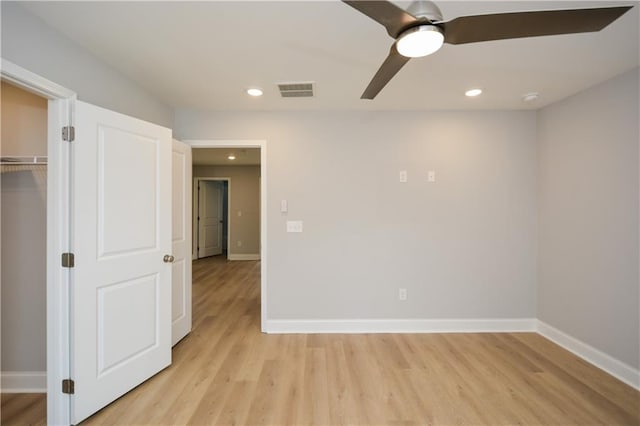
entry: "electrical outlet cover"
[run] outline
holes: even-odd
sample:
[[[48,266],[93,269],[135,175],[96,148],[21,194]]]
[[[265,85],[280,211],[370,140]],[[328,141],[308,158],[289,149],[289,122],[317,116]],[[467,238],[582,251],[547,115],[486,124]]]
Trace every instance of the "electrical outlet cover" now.
[[[287,232],[290,233],[299,233],[303,232],[303,222],[301,221],[287,221],[286,226]]]

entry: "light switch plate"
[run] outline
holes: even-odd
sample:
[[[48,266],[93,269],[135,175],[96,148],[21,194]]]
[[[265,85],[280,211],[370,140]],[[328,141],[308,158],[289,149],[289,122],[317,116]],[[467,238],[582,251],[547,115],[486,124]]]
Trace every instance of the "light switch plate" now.
[[[398,295],[398,300],[402,301],[406,301],[407,299],[407,289],[405,288],[399,288]]]
[[[399,181],[402,183],[406,183],[408,179],[407,171],[403,171],[405,170],[399,172]]]
[[[287,232],[290,233],[299,233],[303,232],[303,222],[301,221],[287,221]]]
[[[280,211],[283,213],[287,213],[288,211],[288,204],[287,200],[281,200],[281,206]]]
[[[436,180],[436,172],[434,171],[428,171],[428,182],[435,182]]]

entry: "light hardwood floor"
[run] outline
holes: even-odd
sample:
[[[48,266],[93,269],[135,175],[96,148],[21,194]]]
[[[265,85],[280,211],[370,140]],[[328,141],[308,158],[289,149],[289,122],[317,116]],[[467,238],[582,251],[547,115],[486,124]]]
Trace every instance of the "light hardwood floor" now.
[[[215,257],[194,262],[194,287],[193,332],[173,349],[173,365],[152,379],[133,390],[83,423],[89,425],[297,425],[314,424],[403,425],[422,424],[445,425],[640,425],[640,393],[534,333],[314,335],[265,335],[260,332],[259,262],[228,262]],[[2,424],[36,424],[44,421],[44,402],[25,402],[21,411],[16,409],[21,398],[2,396]]]

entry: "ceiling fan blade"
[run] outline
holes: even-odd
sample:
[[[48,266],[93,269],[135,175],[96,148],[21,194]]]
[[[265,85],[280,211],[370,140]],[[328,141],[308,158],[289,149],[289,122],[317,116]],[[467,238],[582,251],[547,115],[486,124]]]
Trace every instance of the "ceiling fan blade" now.
[[[417,20],[414,16],[389,1],[351,1],[343,0],[343,2],[381,24],[385,27],[389,35],[395,39],[399,34],[403,28]]]
[[[446,43],[453,44],[462,44],[486,41],[530,37],[599,31],[614,21],[634,6],[614,7],[587,9],[563,10],[508,13],[460,17],[448,22],[439,24],[444,30]]]
[[[360,99],[366,99],[373,100],[377,95],[397,73],[410,59],[410,58],[400,55],[396,49],[396,45],[394,42],[387,57],[363,93]]]

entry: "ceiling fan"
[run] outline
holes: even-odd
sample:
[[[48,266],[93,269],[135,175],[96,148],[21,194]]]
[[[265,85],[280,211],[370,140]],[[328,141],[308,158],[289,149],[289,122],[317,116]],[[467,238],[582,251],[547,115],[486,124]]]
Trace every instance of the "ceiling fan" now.
[[[406,11],[389,1],[374,0],[370,1],[353,1],[343,0],[343,2],[381,24],[386,28],[388,34],[395,40],[387,57],[363,93],[360,99],[373,99],[411,58],[426,56],[435,52],[446,42],[453,45],[495,40],[600,31],[634,6],[506,13],[459,17],[444,23],[441,11],[433,2],[421,0],[412,2]]]

